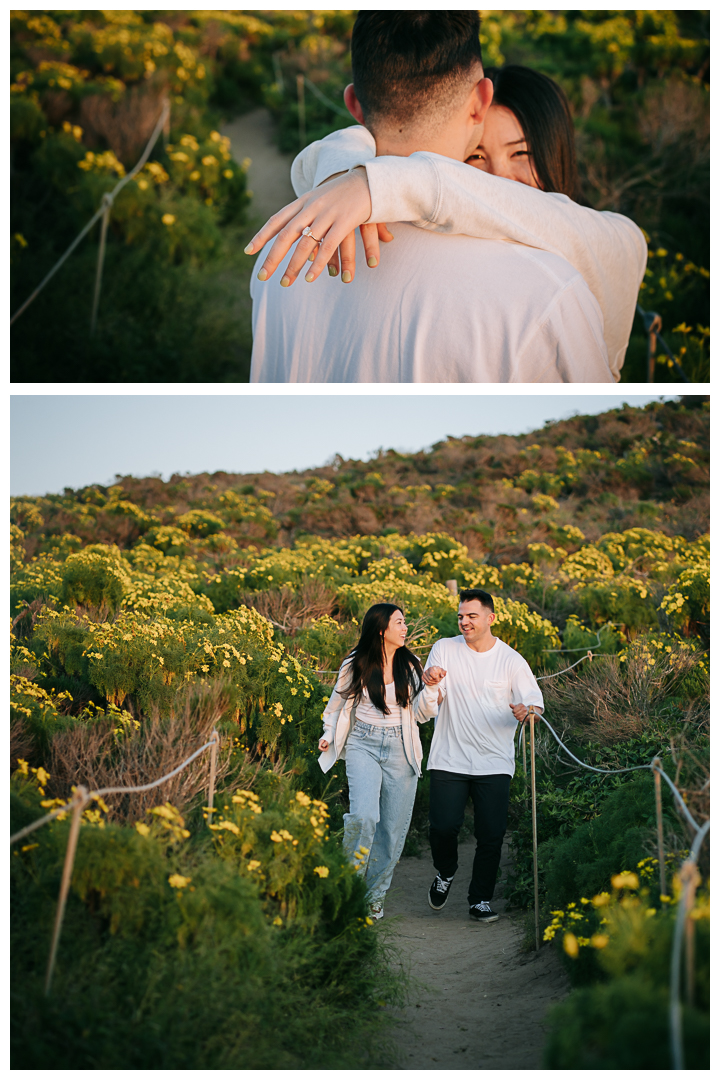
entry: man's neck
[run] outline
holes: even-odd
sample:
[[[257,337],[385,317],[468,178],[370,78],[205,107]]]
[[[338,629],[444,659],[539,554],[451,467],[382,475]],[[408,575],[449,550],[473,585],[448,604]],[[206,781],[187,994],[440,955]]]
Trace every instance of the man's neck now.
[[[471,644],[465,638],[465,641],[469,648],[476,652],[481,653],[488,651],[493,648],[497,639],[494,636],[489,630],[488,632]]]
[[[466,140],[453,134],[437,135],[424,137],[422,131],[414,132],[408,137],[404,138],[390,130],[381,130],[373,132],[376,144],[376,156],[398,156],[405,157],[419,151],[426,151],[436,153],[460,161],[464,160],[464,155]]]

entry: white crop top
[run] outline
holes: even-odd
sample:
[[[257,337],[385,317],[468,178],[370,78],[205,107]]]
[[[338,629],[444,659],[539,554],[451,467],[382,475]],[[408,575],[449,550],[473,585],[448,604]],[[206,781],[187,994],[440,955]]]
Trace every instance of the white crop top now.
[[[371,725],[388,727],[401,725],[401,707],[396,700],[394,682],[385,685],[385,695],[386,703],[389,713],[385,715],[377,709],[370,699],[367,689],[363,688],[361,701],[358,705],[356,711],[356,721],[361,721]]]

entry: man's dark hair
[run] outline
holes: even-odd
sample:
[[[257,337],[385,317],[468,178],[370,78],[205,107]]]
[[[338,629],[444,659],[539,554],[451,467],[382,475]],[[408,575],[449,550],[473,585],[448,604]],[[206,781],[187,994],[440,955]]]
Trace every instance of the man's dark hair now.
[[[479,589],[468,589],[459,591],[459,603],[475,600],[479,601],[482,605],[494,613],[494,601],[492,596],[483,590]]]
[[[360,11],[354,24],[351,47],[354,89],[366,122],[387,119],[403,124],[464,79],[474,64],[482,61],[480,41],[480,19],[477,11]]]
[[[544,191],[562,193],[574,200],[582,203],[576,160],[575,134],[570,104],[564,91],[555,81],[538,71],[519,65],[507,65],[498,69],[488,68],[484,74],[492,80],[494,88],[493,104],[508,108],[517,118],[528,144],[531,166],[540,185]]]

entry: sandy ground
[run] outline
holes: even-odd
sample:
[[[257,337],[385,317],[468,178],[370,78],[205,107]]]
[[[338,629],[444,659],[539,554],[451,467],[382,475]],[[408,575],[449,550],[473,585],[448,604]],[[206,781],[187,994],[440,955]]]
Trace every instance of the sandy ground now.
[[[427,903],[427,891],[435,873],[428,849],[421,858],[404,858],[399,862],[385,906],[385,918],[377,927],[398,950],[402,965],[415,981],[408,1007],[394,1011],[399,1020],[395,1040],[400,1052],[400,1069],[540,1069],[542,1049],[545,1037],[544,1020],[549,1007],[566,995],[570,986],[558,958],[547,946],[538,953],[520,951],[523,934],[519,916],[503,914],[506,902],[496,896],[491,905],[502,917],[492,925],[476,924],[468,918],[467,890],[474,851],[474,840],[460,846],[460,864],[444,910],[434,913]],[[503,864],[507,866],[507,848],[503,849]]]
[[[281,155],[273,138],[273,123],[269,110],[258,108],[237,118],[221,129],[221,133],[230,139],[232,156],[239,162],[246,158],[252,159],[248,174],[248,185],[253,194],[250,216],[257,219],[258,226],[279,209],[296,198],[290,180],[290,168],[294,155]]]

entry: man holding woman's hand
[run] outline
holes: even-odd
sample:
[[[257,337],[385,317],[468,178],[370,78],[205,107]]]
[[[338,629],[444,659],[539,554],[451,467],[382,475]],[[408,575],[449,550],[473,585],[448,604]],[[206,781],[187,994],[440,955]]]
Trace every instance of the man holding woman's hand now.
[[[458,617],[459,637],[440,640],[433,646],[422,678],[426,686],[438,688],[439,711],[427,766],[430,776],[430,840],[436,876],[429,889],[428,902],[435,911],[443,908],[458,865],[457,838],[463,822],[468,796],[473,800],[477,846],[468,896],[471,918],[481,922],[493,922],[499,917],[491,908],[507,820],[510,781],[514,772],[516,723],[536,719],[527,706],[533,706],[535,713],[543,711],[543,697],[528,664],[518,653],[491,633],[495,618],[493,598],[481,589],[461,591]]]

